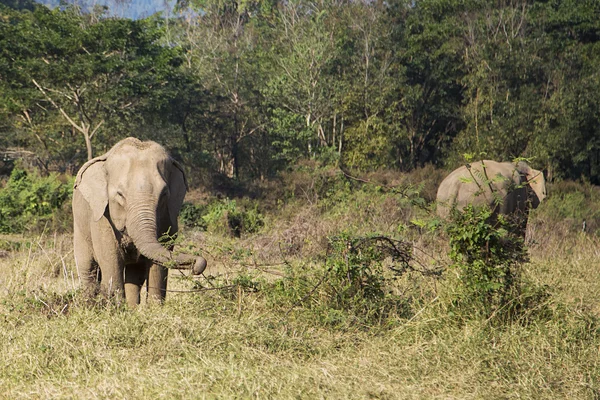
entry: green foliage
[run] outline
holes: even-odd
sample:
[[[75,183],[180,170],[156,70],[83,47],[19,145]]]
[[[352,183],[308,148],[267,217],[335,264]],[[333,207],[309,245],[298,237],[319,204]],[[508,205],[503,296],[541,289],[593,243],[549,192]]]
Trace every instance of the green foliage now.
[[[526,8],[513,4],[498,8],[491,2],[481,2],[474,10],[473,17],[466,21],[464,36],[469,38],[465,51],[467,72],[462,80],[465,86],[465,94],[466,105],[462,109],[466,124],[465,130],[459,134],[456,143],[456,151],[471,151],[486,152],[491,159],[505,160],[523,154],[536,129],[535,116],[540,110],[543,86],[539,80],[544,78],[540,64],[533,55],[540,51],[538,38],[523,21],[528,17]],[[504,31],[500,34],[492,34],[496,26],[510,27],[510,33]]]
[[[9,180],[4,188],[0,189],[0,232],[5,233],[35,233],[45,228],[48,223],[53,228],[64,229],[70,220],[70,209],[64,209],[72,195],[73,180],[69,179],[64,183],[59,180],[57,174],[52,174],[47,177],[42,177],[36,174],[30,174],[16,167],[12,172]]]
[[[328,279],[327,285],[331,287],[331,296],[333,308],[346,309],[359,303],[359,307],[368,307],[371,302],[384,297],[384,281],[381,263],[384,257],[382,250],[371,244],[364,246],[358,245],[369,238],[352,238],[346,234],[329,238],[330,251],[326,265],[331,272],[331,279]]]
[[[232,213],[235,217],[236,211],[236,204],[235,200],[226,199],[223,201],[217,201],[211,204],[206,213],[206,214],[201,217],[206,222],[208,232],[224,234],[228,232],[230,228],[229,219],[229,214]]]
[[[243,234],[248,234],[257,233],[264,225],[264,218],[258,209],[258,203],[249,203],[245,206],[240,206],[235,200],[225,199],[221,201],[215,201],[206,205],[196,205],[185,202],[180,213],[180,217],[185,225],[214,233],[239,237]]]
[[[274,155],[275,159],[280,160],[292,164],[306,156],[306,151],[309,147],[309,144],[313,134],[310,128],[306,127],[304,122],[302,116],[280,108],[276,108],[271,111],[270,122],[271,125],[270,130],[274,139],[272,144],[277,151]]]
[[[88,15],[76,7],[50,9],[27,2],[6,1],[0,10],[0,149],[19,148],[33,152],[44,171],[74,171],[85,158],[84,143],[86,134],[95,153],[109,148],[126,134],[159,140],[196,171],[216,172],[234,179],[266,179],[305,158],[367,171],[389,166],[406,172],[430,163],[455,165],[463,152],[486,152],[490,159],[506,160],[521,156],[535,157],[534,167],[547,171],[550,183],[554,178],[586,179],[595,184],[600,182],[600,149],[598,115],[600,104],[599,2],[570,0],[509,2],[462,0],[396,0],[388,2],[272,1],[189,0],[176,2],[179,11],[191,6],[196,16],[171,18],[160,16],[132,21],[96,12]]]
[[[566,227],[571,231],[591,233],[598,233],[600,230],[600,189],[596,186],[585,183],[581,183],[570,181],[555,182],[548,187],[551,194],[535,212],[536,220],[541,223],[548,223],[555,226],[558,224]]]
[[[394,148],[393,136],[386,134],[391,128],[385,125],[379,118],[375,117],[368,121],[364,121],[356,126],[349,128],[345,131],[345,135],[347,142],[347,147],[344,153],[344,163],[350,167],[363,170],[371,170],[395,164],[394,154],[390,151]]]
[[[252,276],[253,275],[241,273],[233,279],[232,284],[238,287],[242,290],[246,292],[258,292],[261,286],[261,282]]]
[[[152,19],[135,21],[123,19],[95,19],[78,13],[76,8],[69,7],[64,11],[37,6],[32,12],[21,12],[0,8],[0,43],[3,53],[2,59],[12,62],[0,62],[0,115],[5,115],[11,123],[7,129],[11,134],[0,140],[0,147],[20,146],[36,152],[41,164],[48,170],[74,170],[86,157],[88,151],[109,147],[125,135],[134,133],[144,114],[151,111],[149,98],[159,97],[168,91],[170,81],[178,82],[176,69],[181,63],[178,49],[164,46],[159,43],[162,32],[161,21]],[[88,150],[85,135],[94,142]]]
[[[197,228],[201,230],[206,230],[207,226],[206,221],[202,217],[206,212],[207,206],[203,204],[196,204],[185,202],[182,206],[179,216],[179,218],[185,226],[192,228]]]
[[[367,326],[391,324],[394,318],[405,318],[409,312],[409,300],[392,293],[391,288],[396,278],[410,270],[411,253],[407,244],[384,236],[376,235],[358,237],[347,234],[329,237],[329,246],[323,270],[308,271],[288,269],[284,278],[267,287],[266,293],[274,304],[290,307],[288,312],[299,307],[301,312],[308,313],[320,323],[327,325],[342,327],[357,323]],[[391,259],[392,265],[384,269],[385,258]]]
[[[498,215],[494,224],[492,212],[488,208],[478,209],[468,205],[462,212],[454,209],[451,222],[447,227],[451,250],[449,255],[453,263],[450,270],[458,276],[456,282],[452,281],[450,285],[456,285],[450,299],[451,311],[467,319],[474,317],[486,319],[494,317],[497,321],[506,321],[519,318],[526,311],[539,306],[547,295],[544,290],[539,290],[523,282],[521,274],[523,265],[529,260],[523,237],[515,233],[516,227],[502,215]]]
[[[281,196],[286,199],[290,200],[296,198],[304,200],[312,204],[318,204],[319,208],[324,211],[334,208],[344,209],[347,204],[352,201],[353,197],[363,190],[368,190],[371,188],[360,183],[345,176],[339,169],[320,161],[307,161],[298,164],[291,172],[281,175],[284,182]]]
[[[599,215],[590,215],[591,208],[584,192],[570,192],[568,193],[561,193],[551,197],[545,205],[545,214],[552,216],[556,220],[562,220],[566,218],[575,219],[582,222],[588,216],[593,218]]]

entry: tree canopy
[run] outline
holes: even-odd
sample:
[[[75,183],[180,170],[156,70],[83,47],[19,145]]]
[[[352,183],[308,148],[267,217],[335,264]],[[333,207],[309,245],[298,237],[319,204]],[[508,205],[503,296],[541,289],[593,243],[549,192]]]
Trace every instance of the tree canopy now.
[[[6,0],[0,7],[0,149],[21,148],[35,153],[42,170],[74,170],[88,158],[105,150],[122,137],[131,135],[159,140],[192,167],[209,170],[239,179],[265,178],[305,158],[316,158],[362,171],[384,167],[407,171],[425,164],[455,166],[465,153],[498,160],[527,157],[551,179],[572,178],[600,182],[600,1],[552,0],[394,0],[390,1],[304,0],[194,0],[178,2],[177,8],[193,10],[173,16],[157,15],[138,20],[117,18],[98,10],[87,14],[74,7],[50,10],[44,6]]]

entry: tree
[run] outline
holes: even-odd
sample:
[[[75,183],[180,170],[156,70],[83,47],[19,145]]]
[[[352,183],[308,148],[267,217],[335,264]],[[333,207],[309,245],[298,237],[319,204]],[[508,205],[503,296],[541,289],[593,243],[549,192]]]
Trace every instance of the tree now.
[[[587,179],[596,184],[600,184],[600,92],[600,77],[598,73],[600,69],[600,21],[597,17],[600,13],[600,3],[593,1],[583,1],[564,0],[545,3],[535,3],[531,8],[531,28],[541,45],[538,62],[543,65],[544,72],[543,93],[536,133],[531,143],[531,152],[547,170],[550,179],[556,178]]]
[[[181,61],[177,48],[163,47],[157,42],[161,34],[160,21],[152,19],[136,21],[98,18],[79,14],[76,9],[51,11],[38,5],[32,13],[7,11],[8,18],[1,21],[3,60],[13,60],[0,65],[0,75],[7,91],[3,108],[13,116],[18,112],[18,120],[13,125],[22,141],[33,147],[51,163],[56,163],[65,169],[77,162],[78,144],[84,141],[88,160],[92,156],[94,134],[104,147],[135,130],[142,110],[154,88],[166,85]],[[36,138],[37,145],[33,145],[31,136]]]
[[[405,69],[399,62],[398,54],[392,51],[393,45],[393,25],[386,5],[380,2],[372,3],[359,3],[347,4],[343,9],[344,27],[341,37],[341,54],[336,61],[339,78],[336,84],[336,98],[340,103],[337,111],[342,115],[345,129],[340,134],[339,148],[342,153],[342,162],[349,167],[372,168],[398,166],[394,147],[404,115],[395,111],[394,106],[398,102],[397,94],[405,82]]]
[[[544,90],[544,77],[543,70],[538,58],[539,46],[529,30],[529,18],[527,1],[504,3],[500,8],[492,2],[474,8],[463,19],[465,28],[464,35],[465,44],[464,57],[467,72],[463,80],[465,103],[463,110],[466,126],[455,142],[455,152],[474,152],[492,159],[507,160],[526,155],[529,142],[535,134],[535,123],[538,118]]]
[[[392,49],[400,58],[402,84],[398,85],[394,103],[390,103],[390,109],[399,116],[394,143],[394,150],[398,167],[407,170],[428,162],[441,163],[451,144],[453,139],[462,128],[461,104],[463,99],[462,80],[465,73],[462,60],[464,44],[461,35],[463,24],[459,16],[467,10],[469,2],[458,0],[439,0],[401,1],[391,2],[390,12],[394,28],[392,40]]]
[[[203,120],[195,122],[196,126],[204,125],[204,129],[195,133],[196,137],[190,140],[208,146],[216,157],[219,171],[232,178],[238,178],[240,174],[244,142],[250,137],[260,134],[264,126],[260,112],[261,96],[260,89],[265,78],[259,73],[261,64],[258,51],[258,20],[268,2],[241,2],[227,1],[206,1],[190,2],[190,6],[199,11],[197,14],[191,14],[184,22],[182,35],[179,39],[186,48],[186,67],[196,82],[216,103],[205,108],[202,115],[195,115]],[[188,113],[190,121],[193,115]],[[186,133],[189,138],[191,132]]]
[[[271,60],[273,72],[265,90],[271,106],[271,114],[276,118],[274,127],[280,139],[276,141],[284,151],[290,151],[289,144],[302,145],[304,149],[301,154],[309,157],[317,147],[326,147],[333,144],[334,136],[325,132],[325,125],[334,114],[335,106],[334,102],[335,88],[330,72],[337,55],[335,32],[339,23],[338,17],[339,11],[336,4],[326,2],[320,3],[300,1],[291,1],[281,5],[277,18],[277,29],[279,33],[274,44],[274,50]]]

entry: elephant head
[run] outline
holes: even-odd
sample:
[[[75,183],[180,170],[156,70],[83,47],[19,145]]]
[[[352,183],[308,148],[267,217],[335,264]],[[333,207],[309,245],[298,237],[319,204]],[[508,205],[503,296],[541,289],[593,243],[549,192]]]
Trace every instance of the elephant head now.
[[[201,274],[206,266],[206,260],[185,255],[176,255],[159,243],[158,237],[166,233],[177,233],[177,219],[187,188],[187,183],[181,165],[170,157],[163,147],[153,142],[142,142],[134,138],[129,138],[120,142],[105,154],[89,161],[80,169],[76,179],[75,185],[89,205],[93,221],[99,221],[103,216],[108,219],[116,234],[130,238],[141,255],[158,264],[165,266],[176,263],[175,267],[185,265],[193,265],[192,269],[195,274]]]

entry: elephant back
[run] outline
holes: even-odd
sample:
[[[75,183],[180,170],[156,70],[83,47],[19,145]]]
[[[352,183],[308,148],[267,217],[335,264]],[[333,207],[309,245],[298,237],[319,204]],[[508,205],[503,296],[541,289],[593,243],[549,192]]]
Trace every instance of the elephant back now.
[[[508,195],[516,190],[519,197],[527,192],[518,188],[522,185],[522,179],[512,163],[502,163],[491,160],[484,160],[464,165],[454,170],[443,180],[438,189],[437,198],[437,211],[439,216],[447,217],[453,206],[460,210],[464,209],[467,205],[482,206],[487,206],[500,213],[510,212],[510,208],[515,206],[513,199],[506,199]]]

